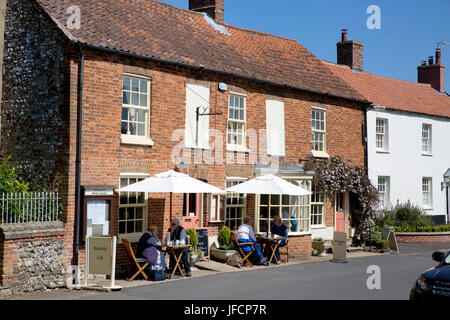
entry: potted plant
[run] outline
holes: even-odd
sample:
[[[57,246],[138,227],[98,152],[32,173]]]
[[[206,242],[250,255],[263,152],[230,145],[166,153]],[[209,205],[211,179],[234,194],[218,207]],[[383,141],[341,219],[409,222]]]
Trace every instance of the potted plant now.
[[[198,238],[195,229],[187,229],[187,235],[189,236],[189,240],[191,247],[190,246],[189,261],[190,265],[195,265],[196,262],[200,261],[203,257],[203,251],[197,249],[198,242]]]
[[[211,255],[213,257],[217,260],[226,262],[236,251],[233,249],[233,245],[231,237],[231,233],[230,229],[226,226],[223,226],[219,232],[218,236],[218,240],[217,238],[219,245],[218,249],[215,244],[212,245],[210,249]]]
[[[318,255],[324,252],[325,248],[324,247],[325,240],[324,242],[323,238],[317,237],[319,238],[314,238],[312,241],[312,248],[317,251],[317,253]]]

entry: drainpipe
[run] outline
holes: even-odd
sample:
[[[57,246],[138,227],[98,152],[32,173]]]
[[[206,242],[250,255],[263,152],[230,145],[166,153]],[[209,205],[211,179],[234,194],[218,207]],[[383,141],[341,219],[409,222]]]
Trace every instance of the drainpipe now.
[[[74,265],[78,267],[79,258],[80,230],[81,208],[81,163],[82,129],[82,106],[83,98],[82,100],[83,88],[84,64],[85,54],[85,50],[80,43],[79,47],[81,55],[79,70],[78,95],[77,125],[76,155],[76,200],[75,205],[76,209],[75,222],[75,249],[73,258],[74,262]]]

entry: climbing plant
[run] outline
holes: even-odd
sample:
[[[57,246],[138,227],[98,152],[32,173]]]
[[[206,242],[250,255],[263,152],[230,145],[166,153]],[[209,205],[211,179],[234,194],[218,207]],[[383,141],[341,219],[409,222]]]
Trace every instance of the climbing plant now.
[[[359,245],[371,237],[375,224],[375,212],[378,201],[378,194],[377,190],[371,183],[364,169],[357,167],[351,167],[336,156],[327,161],[311,158],[309,158],[305,165],[305,170],[314,171],[313,183],[317,189],[321,190],[331,197],[336,193],[340,193],[349,192],[351,211],[351,226],[355,228],[355,233],[353,239],[353,245]]]

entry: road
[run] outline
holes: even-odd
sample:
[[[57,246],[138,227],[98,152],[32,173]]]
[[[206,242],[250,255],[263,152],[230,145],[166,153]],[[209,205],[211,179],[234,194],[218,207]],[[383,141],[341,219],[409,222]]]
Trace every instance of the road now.
[[[299,300],[319,299],[332,300],[336,299],[353,300],[375,300],[379,299],[396,300],[408,299],[410,290],[415,280],[421,272],[435,265],[431,258],[431,253],[435,250],[442,248],[450,249],[450,244],[440,245],[412,245],[400,244],[401,255],[393,254],[351,259],[345,264],[327,262],[303,264],[248,272],[227,273],[158,284],[160,285],[134,287],[110,293],[77,292],[63,299],[102,300],[147,300],[230,300]],[[381,273],[381,289],[368,290],[367,279],[371,274],[367,274],[367,268],[374,265],[379,266]]]

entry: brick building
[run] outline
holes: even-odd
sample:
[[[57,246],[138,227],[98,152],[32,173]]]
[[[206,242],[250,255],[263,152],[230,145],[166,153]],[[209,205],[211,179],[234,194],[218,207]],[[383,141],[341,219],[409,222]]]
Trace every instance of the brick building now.
[[[169,227],[169,194],[118,194],[115,189],[164,171],[175,168],[223,189],[269,171],[311,190],[312,173],[303,171],[302,161],[310,156],[326,159],[336,154],[353,166],[365,167],[365,109],[369,104],[359,93],[331,72],[328,67],[296,41],[265,33],[239,28],[223,23],[224,1],[189,1],[192,10],[181,9],[153,0],[119,1],[101,0],[80,2],[76,8],[66,0],[42,0],[28,1],[10,0],[6,11],[5,66],[3,100],[7,102],[5,110],[12,114],[20,107],[58,110],[54,117],[60,117],[57,135],[40,142],[47,153],[46,141],[56,141],[57,151],[53,166],[47,164],[48,176],[58,180],[63,195],[65,236],[64,255],[65,267],[75,264],[84,267],[84,237],[88,234],[112,234],[135,242],[148,225],[157,225],[161,233]],[[267,197],[248,195],[209,195],[182,194],[173,196],[174,212],[185,226],[208,228],[211,243],[222,225],[237,228],[245,214],[254,217],[256,232],[264,232]],[[311,254],[311,239],[322,230],[334,230],[336,205],[319,190],[312,190],[314,195],[305,197],[272,197],[271,208],[282,216],[290,231],[290,254],[304,258]],[[2,136],[14,142],[3,144],[4,152],[14,155],[21,140],[11,134]],[[348,195],[341,195],[339,203],[346,215],[345,231],[350,231]],[[21,101],[15,90],[21,86],[36,93],[31,100]],[[25,85],[21,81],[31,74],[47,75]],[[118,245],[118,265],[125,261],[125,251]],[[36,143],[45,130],[45,125],[31,138]],[[60,98],[49,101],[41,88]],[[37,127],[31,121],[21,121],[24,127]],[[96,222],[99,213],[104,215],[102,223]],[[20,31],[12,31],[20,20]],[[215,22],[204,13],[214,14]],[[12,124],[4,121],[3,130]],[[196,117],[197,110],[207,114]],[[77,11],[81,16],[77,27]]]

